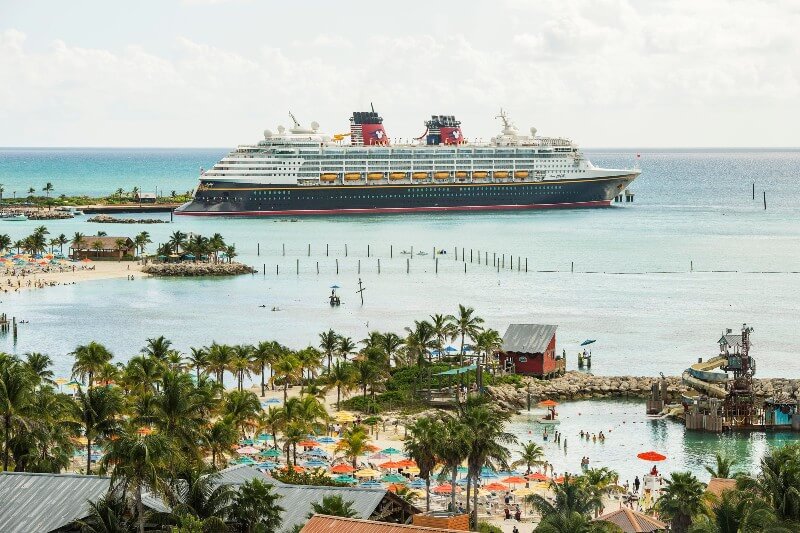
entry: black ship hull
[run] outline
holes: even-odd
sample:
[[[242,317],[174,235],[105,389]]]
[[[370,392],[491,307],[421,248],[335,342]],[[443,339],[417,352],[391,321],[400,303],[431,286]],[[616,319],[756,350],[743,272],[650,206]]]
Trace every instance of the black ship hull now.
[[[362,214],[451,211],[478,211],[600,207],[607,206],[638,176],[638,172],[612,176],[567,180],[533,182],[483,183],[364,184],[306,185],[257,184],[202,179],[192,200],[178,208],[176,214],[202,216],[249,216]]]

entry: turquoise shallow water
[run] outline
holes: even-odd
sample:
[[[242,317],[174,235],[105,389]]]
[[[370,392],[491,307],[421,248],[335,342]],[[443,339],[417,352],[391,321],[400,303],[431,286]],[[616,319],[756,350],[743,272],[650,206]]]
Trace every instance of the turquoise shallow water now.
[[[689,470],[706,482],[710,477],[703,467],[715,465],[715,452],[719,451],[736,460],[733,470],[754,473],[761,457],[772,447],[800,440],[800,434],[795,432],[739,433],[720,435],[685,431],[681,424],[670,420],[648,420],[642,402],[605,400],[571,402],[557,407],[562,422],[556,429],[562,433],[561,447],[553,442],[552,427],[548,429],[549,441],[543,439],[543,426],[535,422],[534,417],[545,412],[532,411],[516,417],[508,428],[522,443],[532,441],[544,447],[546,460],[554,465],[556,472],[580,472],[581,457],[590,457],[590,467],[607,466],[619,472],[621,483],[648,472],[653,465],[635,457],[640,452],[654,450],[668,457],[657,466],[661,471]],[[605,442],[580,440],[580,430],[596,435],[602,430],[606,437]],[[564,438],[567,445],[564,451]]]
[[[540,212],[304,218],[300,220],[176,218],[174,223],[144,226],[97,225],[78,219],[45,223],[51,233],[132,235],[146,228],[159,243],[173,231],[223,234],[241,252],[241,260],[257,267],[260,274],[232,279],[177,280],[151,279],[96,281],[21,294],[1,295],[1,311],[31,321],[22,326],[16,346],[9,337],[0,338],[0,349],[20,353],[36,349],[53,355],[59,375],[68,372],[75,345],[95,339],[108,345],[121,361],[138,352],[147,337],[165,334],[180,350],[213,342],[252,342],[270,338],[300,348],[329,327],[360,340],[372,329],[396,331],[434,312],[453,312],[459,302],[474,306],[490,326],[502,331],[511,322],[558,323],[558,350],[567,349],[570,368],[580,341],[594,337],[595,374],[676,374],[698,358],[713,355],[722,328],[751,324],[759,376],[799,376],[795,342],[800,293],[800,151],[668,150],[642,153],[642,176],[633,185],[636,202],[607,209]],[[0,181],[8,193],[53,181],[57,193],[108,193],[118,188],[184,190],[194,186],[198,166],[210,164],[226,150],[4,150],[0,150]],[[628,453],[628,445],[667,450],[669,468],[688,467],[698,471],[714,448],[729,448],[747,462],[762,453],[768,443],[785,438],[779,434],[728,437],[687,435],[673,422],[645,422],[641,406],[620,405],[609,411],[600,401],[563,406],[562,414],[581,409],[581,424],[592,432],[629,416],[640,421],[626,426],[631,438],[582,449],[571,436],[568,456],[554,461],[559,469],[576,470],[582,454],[608,462],[628,476],[641,467]],[[637,151],[596,151],[588,154],[597,165],[630,166]],[[16,239],[28,234],[38,222],[0,222],[0,231]],[[501,271],[477,262],[477,253],[505,254],[506,269]],[[436,273],[432,254],[409,259],[398,252],[447,248]],[[332,310],[324,300],[332,283],[340,284],[344,306]],[[768,210],[751,198],[752,182],[767,192]],[[510,256],[527,258],[529,272],[509,271]],[[365,306],[361,306],[355,293],[360,276],[367,288]],[[452,248],[466,249],[467,273]],[[514,430],[527,435],[524,424]]]

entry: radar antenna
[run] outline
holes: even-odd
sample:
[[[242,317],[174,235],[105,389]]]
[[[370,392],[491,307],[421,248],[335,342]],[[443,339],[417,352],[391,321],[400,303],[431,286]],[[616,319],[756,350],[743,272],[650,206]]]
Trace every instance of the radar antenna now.
[[[301,127],[300,124],[296,118],[290,110],[289,113],[289,114],[294,123],[296,129]]]
[[[501,119],[503,123],[505,128],[509,128],[512,125],[508,118],[508,117],[505,111],[501,108],[500,111],[499,116],[498,114],[495,118]]]

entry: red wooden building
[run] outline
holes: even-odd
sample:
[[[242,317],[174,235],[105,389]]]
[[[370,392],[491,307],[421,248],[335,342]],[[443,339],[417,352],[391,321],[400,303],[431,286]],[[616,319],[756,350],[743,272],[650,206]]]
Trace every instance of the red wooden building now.
[[[503,337],[503,344],[499,354],[500,367],[506,372],[539,377],[550,377],[561,375],[565,372],[565,359],[556,354],[556,325],[531,324],[510,324]]]

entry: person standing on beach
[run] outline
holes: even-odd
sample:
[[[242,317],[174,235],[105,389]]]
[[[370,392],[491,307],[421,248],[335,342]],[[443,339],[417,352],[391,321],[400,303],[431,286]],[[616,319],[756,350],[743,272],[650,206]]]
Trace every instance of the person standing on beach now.
[[[634,489],[637,494],[639,491],[640,485],[641,483],[637,475],[635,478],[634,483]]]

